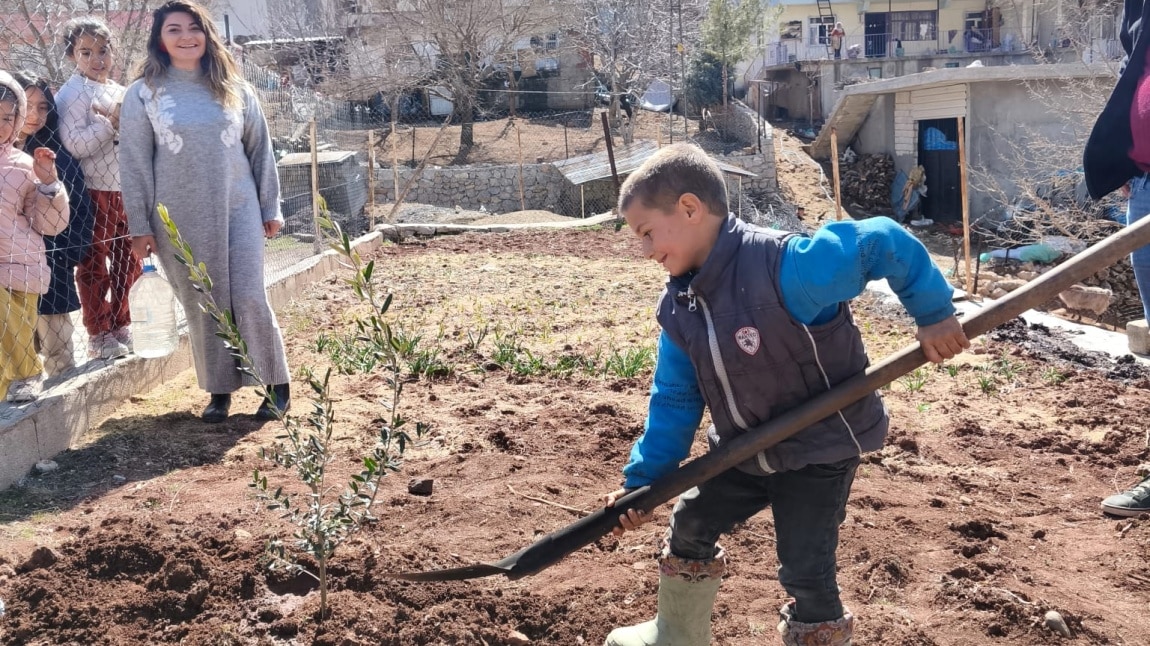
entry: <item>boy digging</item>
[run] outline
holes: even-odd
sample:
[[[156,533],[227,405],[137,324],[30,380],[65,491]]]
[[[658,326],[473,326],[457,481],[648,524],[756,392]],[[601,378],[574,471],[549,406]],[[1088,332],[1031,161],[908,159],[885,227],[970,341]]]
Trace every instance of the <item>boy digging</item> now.
[[[655,314],[662,328],[647,421],[624,469],[624,487],[605,496],[608,507],[628,491],[659,479],[686,458],[706,406],[713,416],[707,439],[712,448],[806,401],[865,369],[870,363],[846,302],[860,294],[869,280],[886,279],[918,326],[917,336],[928,359],[938,363],[970,347],[951,305],[952,290],[919,241],[888,218],[831,223],[810,237],[750,226],[728,214],[725,180],[716,164],[697,146],[678,144],[663,148],[631,175],[620,189],[619,211],[642,243],[643,252],[671,274]],[[793,600],[783,606],[778,629],[786,646],[849,646],[855,617],[841,604],[836,579],[837,534],[861,453],[882,447],[889,421],[883,402],[875,392],[738,466],[683,494],[674,507],[660,565],[658,612],[655,620],[610,632],[606,646],[698,646],[711,643],[710,613],[725,567],[725,555],[716,542],[721,534],[770,505],[774,516],[780,582]],[[649,512],[632,510],[621,516],[616,535],[635,529],[650,519]]]

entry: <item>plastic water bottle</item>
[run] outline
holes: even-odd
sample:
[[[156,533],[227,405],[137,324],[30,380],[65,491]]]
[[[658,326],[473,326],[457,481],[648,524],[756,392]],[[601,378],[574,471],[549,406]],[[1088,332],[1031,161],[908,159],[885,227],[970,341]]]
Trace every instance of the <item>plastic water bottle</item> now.
[[[144,358],[156,358],[166,356],[174,352],[178,345],[178,331],[176,318],[174,293],[168,281],[161,276],[150,262],[145,261],[142,275],[133,285],[129,293],[129,301],[135,354]]]

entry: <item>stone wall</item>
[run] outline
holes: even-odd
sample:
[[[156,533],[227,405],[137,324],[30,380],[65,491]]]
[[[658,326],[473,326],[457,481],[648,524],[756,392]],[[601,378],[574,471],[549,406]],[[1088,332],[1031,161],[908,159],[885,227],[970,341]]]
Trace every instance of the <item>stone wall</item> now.
[[[426,167],[404,198],[405,202],[477,210],[481,207],[492,213],[504,213],[528,209],[541,209],[572,217],[599,213],[614,207],[615,189],[611,180],[587,183],[582,190],[573,186],[550,164],[526,164],[522,167],[524,202],[521,207],[519,183],[519,165],[477,165],[458,167]],[[777,190],[773,131],[769,123],[764,122],[761,134],[762,152],[756,146],[748,145],[749,152],[737,152],[727,155],[715,155],[717,159],[755,173],[758,177],[742,179],[742,189],[750,194]],[[376,203],[395,202],[393,170],[388,166],[376,170]],[[411,177],[414,169],[401,167],[399,174],[399,186],[401,191]],[[728,188],[733,192],[739,188],[739,180],[731,175]],[[754,113],[743,106],[742,110],[753,119]]]
[[[579,215],[565,212],[560,198],[565,179],[551,164],[525,164],[522,168],[524,201],[520,204],[519,165],[476,165],[457,167],[426,167],[404,198],[405,202],[428,204],[447,207],[458,206],[465,209],[477,210],[481,207],[492,213],[503,213],[529,209],[543,209],[567,215]],[[378,202],[393,202],[395,198],[393,170],[389,165],[376,171],[376,198]],[[399,185],[401,191],[413,174],[413,169],[404,167],[399,170]]]

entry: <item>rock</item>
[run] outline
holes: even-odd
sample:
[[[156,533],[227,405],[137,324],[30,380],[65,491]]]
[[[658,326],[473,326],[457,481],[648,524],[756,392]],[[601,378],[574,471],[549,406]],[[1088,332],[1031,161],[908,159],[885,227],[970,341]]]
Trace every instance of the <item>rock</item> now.
[[[1046,612],[1044,619],[1044,625],[1053,632],[1065,638],[1071,638],[1072,634],[1061,614],[1054,610],[1050,610]]]
[[[251,533],[243,529],[236,529],[233,534],[236,539],[242,541],[250,541],[253,537]]]
[[[59,559],[59,555],[51,548],[46,546],[42,546],[35,549],[27,560],[17,568],[17,572],[24,573],[38,569],[49,567],[56,563]]]
[[[112,475],[112,480],[117,483],[122,483],[126,481],[126,477],[122,475]]]
[[[1038,277],[1038,273],[1031,271],[1020,271],[1017,275],[1019,279],[1027,281],[1031,281]]]
[[[36,463],[35,468],[36,472],[42,475],[56,471],[59,467],[57,463],[51,460],[43,460]]]
[[[508,633],[506,640],[509,646],[526,646],[531,644],[531,640],[524,634],[518,631],[513,630]]]
[[[960,496],[959,500],[961,504],[966,505],[973,505],[974,501],[969,496]]]
[[[408,492],[414,495],[431,496],[433,492],[433,479],[426,479],[414,478],[408,482]]]
[[[998,288],[1007,292],[1011,292],[1025,285],[1026,281],[1016,278],[1007,278],[1000,280],[997,284]]]
[[[990,297],[993,299],[997,300],[1005,297],[1008,293],[1006,290],[1000,287],[997,287],[991,292]]]

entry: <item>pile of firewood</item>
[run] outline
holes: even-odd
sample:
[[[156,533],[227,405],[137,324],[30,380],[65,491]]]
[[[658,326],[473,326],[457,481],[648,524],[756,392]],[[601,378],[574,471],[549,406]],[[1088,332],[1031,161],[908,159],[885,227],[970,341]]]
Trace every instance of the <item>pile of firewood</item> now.
[[[890,156],[883,154],[862,155],[852,165],[840,167],[840,182],[843,206],[853,211],[861,210],[868,213],[887,214],[891,213],[891,190],[896,174],[894,162]]]

